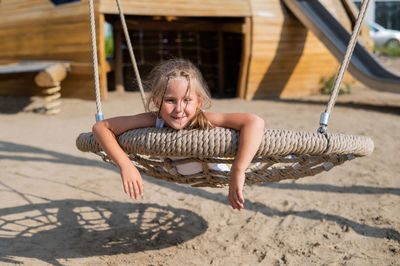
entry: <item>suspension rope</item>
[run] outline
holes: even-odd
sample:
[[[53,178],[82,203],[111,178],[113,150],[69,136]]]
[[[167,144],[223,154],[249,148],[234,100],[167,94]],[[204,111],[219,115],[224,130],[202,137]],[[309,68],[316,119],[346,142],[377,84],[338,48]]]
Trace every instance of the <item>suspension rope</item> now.
[[[345,54],[344,58],[335,81],[333,89],[325,111],[321,115],[320,122],[320,126],[318,130],[319,133],[326,134],[330,114],[332,110],[338,95],[342,80],[347,69],[357,41],[358,36],[361,28],[362,22],[364,19],[369,2],[369,0],[364,0],[361,7],[348,45]]]
[[[143,87],[136,60],[133,50],[132,45],[128,31],[123,11],[119,0],[116,0],[123,29],[129,52],[132,65],[136,78],[140,90],[142,102],[145,109],[146,104],[146,100]],[[119,47],[116,48],[119,49]]]
[[[102,111],[101,100],[100,92],[99,79],[98,63],[97,54],[96,35],[95,22],[94,15],[93,0],[89,0],[90,21],[91,31],[92,56],[94,72],[95,93],[96,101],[96,111],[97,109],[96,117],[96,121],[100,121],[104,119]]]

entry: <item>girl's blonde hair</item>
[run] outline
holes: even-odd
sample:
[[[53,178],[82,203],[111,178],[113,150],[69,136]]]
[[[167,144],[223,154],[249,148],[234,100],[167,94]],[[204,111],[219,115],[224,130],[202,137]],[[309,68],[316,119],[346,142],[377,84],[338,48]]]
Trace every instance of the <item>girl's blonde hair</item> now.
[[[165,93],[166,92],[169,80],[180,78],[185,78],[188,82],[188,90],[193,89],[199,98],[200,104],[196,112],[196,114],[189,127],[194,129],[197,128],[204,129],[213,128],[213,125],[208,120],[201,109],[208,109],[211,105],[211,100],[208,88],[200,71],[194,64],[187,60],[183,59],[170,59],[172,60],[163,61],[151,71],[147,80],[146,85],[151,91],[146,104],[146,110],[160,114],[158,113],[162,106]],[[155,105],[154,100],[160,104],[159,107]]]

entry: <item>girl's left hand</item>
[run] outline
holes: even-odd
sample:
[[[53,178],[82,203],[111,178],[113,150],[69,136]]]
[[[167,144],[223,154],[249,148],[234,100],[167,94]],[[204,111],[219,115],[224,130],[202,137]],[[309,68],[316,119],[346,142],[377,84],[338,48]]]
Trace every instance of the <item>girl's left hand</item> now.
[[[231,205],[233,209],[238,209],[239,211],[244,208],[243,203],[244,203],[243,190],[245,179],[245,173],[236,173],[232,170],[231,177],[231,178],[229,186],[229,193],[228,197],[230,204]]]

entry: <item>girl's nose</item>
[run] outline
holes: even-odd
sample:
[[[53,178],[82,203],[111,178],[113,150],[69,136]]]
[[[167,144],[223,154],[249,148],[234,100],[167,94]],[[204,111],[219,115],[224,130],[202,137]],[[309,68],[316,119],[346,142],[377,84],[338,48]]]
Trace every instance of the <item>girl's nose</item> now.
[[[182,110],[182,102],[180,101],[178,101],[175,108],[176,110],[176,112],[180,113]]]

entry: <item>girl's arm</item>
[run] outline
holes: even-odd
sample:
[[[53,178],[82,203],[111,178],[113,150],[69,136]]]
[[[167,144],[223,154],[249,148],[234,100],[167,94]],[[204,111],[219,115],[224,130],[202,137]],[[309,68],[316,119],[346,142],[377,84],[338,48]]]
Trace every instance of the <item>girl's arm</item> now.
[[[205,113],[206,116],[214,126],[230,128],[240,131],[239,141],[237,154],[231,169],[231,176],[228,199],[233,209],[241,210],[243,208],[244,198],[242,193],[245,180],[245,171],[250,164],[254,156],[258,149],[262,139],[264,131],[264,120],[257,116],[252,114],[242,113],[230,113],[226,114],[212,113]]]
[[[129,194],[131,198],[138,199],[139,195],[143,195],[143,183],[139,172],[130,160],[126,153],[121,148],[116,140],[116,136],[117,136],[128,130],[138,128],[154,126],[155,124],[155,116],[151,113],[138,114],[138,115],[118,117],[108,119],[95,123],[92,129],[94,135],[96,139],[107,154],[120,169],[121,176],[125,193]]]

